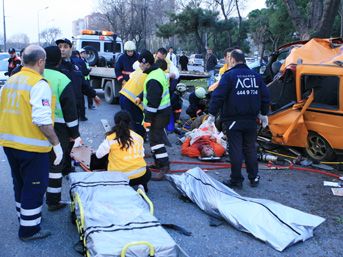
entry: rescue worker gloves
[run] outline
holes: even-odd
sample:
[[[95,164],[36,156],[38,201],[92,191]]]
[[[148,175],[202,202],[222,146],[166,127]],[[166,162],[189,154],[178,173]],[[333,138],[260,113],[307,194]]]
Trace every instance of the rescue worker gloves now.
[[[74,141],[73,149],[74,148],[75,148],[79,147],[83,145],[83,141],[82,141],[81,137],[77,137]]]
[[[208,122],[213,123],[215,122],[215,116],[211,114],[209,114],[208,119],[207,118]]]
[[[55,166],[59,165],[61,163],[63,156],[63,149],[62,151],[61,145],[59,142],[57,145],[53,146],[53,150],[55,154],[56,157],[54,163]]]
[[[268,117],[267,115],[263,115],[259,114],[258,117],[258,118],[261,122],[262,128],[266,128],[268,125]]]

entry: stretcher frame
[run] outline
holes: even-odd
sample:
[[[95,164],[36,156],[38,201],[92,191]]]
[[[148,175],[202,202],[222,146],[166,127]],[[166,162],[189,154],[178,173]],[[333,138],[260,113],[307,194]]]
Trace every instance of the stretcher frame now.
[[[83,244],[84,251],[84,255],[87,257],[92,257],[87,249],[87,244],[86,239],[84,235],[85,227],[85,222],[83,204],[82,206],[81,200],[78,194],[79,193],[74,193],[70,192],[71,202],[71,209],[72,217],[75,217],[75,222],[80,238],[80,240]],[[133,242],[127,243],[123,248],[121,253],[121,257],[125,257],[128,249],[133,246],[142,245],[146,245],[149,249],[149,257],[154,257],[155,255],[155,249],[153,245],[147,241],[135,241]],[[150,214],[154,215],[154,206],[152,202],[146,194],[144,190],[145,189],[139,188],[137,189],[137,193],[146,201],[149,206]],[[76,204],[78,206],[80,214],[79,218],[75,213]]]
[[[79,195],[77,192],[73,192],[71,187],[70,192],[71,204],[70,206],[71,210],[71,218],[73,223],[75,222],[79,236],[80,241],[82,244],[82,252],[84,256],[88,257],[92,256],[87,247],[87,236],[85,233],[86,229],[85,222],[85,217],[84,208]],[[151,242],[147,241],[133,241],[125,244],[121,250],[120,257],[126,257],[127,252],[131,247],[142,245],[146,246],[149,250],[149,257],[155,257],[156,250],[154,246]],[[149,208],[149,213],[154,216],[154,205],[144,190],[143,186],[139,185],[136,191],[143,199],[147,204]],[[180,253],[180,257],[190,257],[183,250],[183,249],[178,246],[178,250]],[[76,208],[78,211],[78,215],[76,215]]]

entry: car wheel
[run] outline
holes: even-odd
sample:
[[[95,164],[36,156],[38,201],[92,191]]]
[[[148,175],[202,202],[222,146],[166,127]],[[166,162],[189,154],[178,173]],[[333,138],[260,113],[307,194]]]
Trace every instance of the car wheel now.
[[[110,104],[114,104],[114,93],[112,87],[112,83],[111,81],[107,81],[105,84],[104,89],[104,97],[106,102]]]
[[[308,156],[314,160],[319,161],[330,161],[334,159],[335,157],[335,153],[331,146],[330,145],[323,137],[318,134],[314,132],[309,132],[308,137],[308,144],[305,150]]]

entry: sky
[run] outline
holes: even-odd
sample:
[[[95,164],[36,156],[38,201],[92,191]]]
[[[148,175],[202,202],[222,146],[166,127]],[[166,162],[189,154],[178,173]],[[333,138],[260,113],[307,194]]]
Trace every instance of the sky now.
[[[15,34],[24,33],[28,35],[31,42],[38,42],[38,16],[39,18],[39,31],[42,32],[45,28],[56,27],[60,28],[62,32],[61,36],[70,38],[72,34],[72,21],[83,17],[97,10],[98,0],[0,0],[0,34],[3,35],[3,27],[2,18],[3,14],[2,5],[2,1],[5,1],[6,30],[7,38],[8,39]],[[264,7],[265,0],[247,0],[246,7],[242,12],[243,17],[251,10]]]

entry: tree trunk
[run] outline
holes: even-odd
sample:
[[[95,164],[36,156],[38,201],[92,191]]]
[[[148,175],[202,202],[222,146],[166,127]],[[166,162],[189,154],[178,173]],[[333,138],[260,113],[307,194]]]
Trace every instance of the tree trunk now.
[[[238,16],[239,20],[238,21],[238,42],[240,45],[242,35],[241,34],[242,30],[241,28],[242,18],[240,12],[239,5],[238,1],[239,3],[239,0],[235,0],[235,3]]]
[[[335,18],[338,12],[338,9],[340,4],[340,0],[325,0],[323,4],[323,14],[320,21],[319,28],[320,29],[316,30],[315,36],[322,37],[329,37],[331,34],[332,28],[334,21]]]
[[[332,28],[335,17],[337,14],[340,0],[312,0],[310,3],[309,13],[308,17],[303,15],[300,11],[295,0],[283,0],[284,3],[291,18],[293,24],[295,28],[299,33],[302,40],[308,39],[312,36],[321,37],[329,37],[331,33]]]

